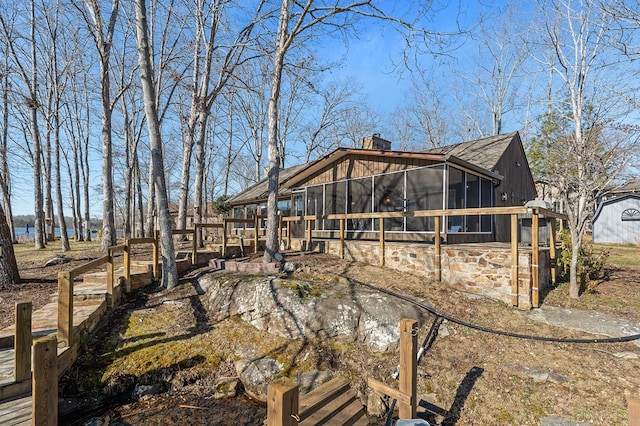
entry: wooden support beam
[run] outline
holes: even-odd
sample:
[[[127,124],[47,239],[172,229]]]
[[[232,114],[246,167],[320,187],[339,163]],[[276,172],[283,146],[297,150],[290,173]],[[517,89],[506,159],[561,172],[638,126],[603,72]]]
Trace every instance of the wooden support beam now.
[[[442,271],[441,248],[441,237],[440,233],[441,227],[441,216],[435,216],[434,218],[435,234],[434,238],[435,270],[435,279],[438,281],[442,281]]]
[[[222,257],[226,257],[227,247],[227,224],[229,219],[225,218],[223,218],[223,222],[222,245]]]
[[[518,218],[517,214],[511,214],[511,256],[512,260],[511,265],[511,301],[513,306],[519,306],[519,264],[518,241]]]
[[[126,281],[127,292],[129,290],[131,261],[130,256],[131,247],[128,239],[125,242],[125,248],[123,254],[123,274]]]
[[[557,246],[556,248],[557,241],[557,237],[556,230],[557,222],[556,218],[551,218],[550,223],[550,270],[551,280],[554,285],[556,284],[557,266]]]
[[[200,224],[194,224],[194,227],[192,241],[192,248],[191,265],[193,266],[197,264],[197,260],[198,252],[197,254],[198,249],[197,238],[197,231],[200,226]]]
[[[412,419],[416,418],[417,406],[417,357],[417,341],[418,321],[411,319],[402,319],[400,325],[400,367],[399,388],[400,392],[410,396],[410,404],[399,402],[399,419]]]
[[[341,259],[344,259],[345,249],[345,220],[346,219],[343,218],[339,219],[339,225],[340,229],[339,234],[339,254]]]
[[[281,378],[268,385],[267,394],[267,417],[266,426],[294,426],[298,424],[293,416],[298,416],[299,396],[298,386],[291,380],[287,378]]]
[[[385,266],[385,225],[384,218],[380,218],[379,221],[379,262],[380,266]]]
[[[158,265],[160,256],[159,255],[160,250],[159,237],[159,230],[154,232],[155,237],[152,242],[152,251],[153,249],[152,257],[153,267],[152,265],[153,275],[154,279],[159,279],[159,274]]]
[[[411,396],[404,393],[384,383],[372,378],[368,378],[367,385],[373,389],[385,395],[387,395],[394,399],[396,399],[399,403],[409,405],[411,404]]]
[[[113,307],[115,302],[113,298],[114,292],[114,265],[112,253],[109,250],[108,259],[106,265],[106,281],[107,293],[106,297],[107,299],[107,303],[109,307]]]
[[[31,376],[31,356],[32,334],[32,303],[29,301],[20,301],[15,303],[15,318],[14,361],[14,382],[20,382],[30,380]]]
[[[290,221],[287,222],[287,249],[291,249],[291,230],[292,222]]]
[[[531,232],[532,240],[531,282],[531,287],[532,291],[531,296],[531,304],[533,308],[539,307],[539,230],[539,216],[537,210],[533,208],[532,217],[532,228]]]
[[[73,281],[69,271],[63,271],[58,273],[58,312],[57,335],[58,340],[63,347],[67,347],[72,346],[73,342]]]
[[[254,253],[258,253],[258,248],[259,236],[258,236],[260,220],[257,214],[254,218]]]
[[[312,238],[312,228],[311,223],[312,225],[312,219],[307,219],[306,223],[307,227],[307,235],[306,246],[306,250],[309,251],[311,250]]]
[[[56,338],[53,334],[37,340],[34,344],[34,364],[32,386],[32,425],[58,426],[58,363]]]

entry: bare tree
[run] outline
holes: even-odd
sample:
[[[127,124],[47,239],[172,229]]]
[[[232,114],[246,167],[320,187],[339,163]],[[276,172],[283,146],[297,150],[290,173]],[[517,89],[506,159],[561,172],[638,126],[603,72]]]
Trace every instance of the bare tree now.
[[[226,0],[217,0],[212,3],[207,14],[203,13],[205,2],[198,0],[196,4],[196,19],[197,27],[194,51],[192,92],[192,104],[186,128],[186,139],[182,165],[183,169],[181,184],[178,219],[178,227],[184,228],[186,224],[186,202],[188,198],[190,157],[194,146],[196,151],[195,156],[196,167],[193,198],[194,223],[201,220],[202,210],[206,145],[206,135],[212,106],[223,89],[233,76],[236,69],[252,57],[246,55],[255,26],[262,18],[263,0],[258,2],[253,13],[246,13],[250,18],[246,24],[239,24],[237,31],[229,30],[226,46],[217,40],[223,37],[223,18],[231,3]],[[220,58],[217,62],[216,55]]]
[[[29,110],[29,124],[32,147],[29,151],[33,164],[34,196],[35,217],[34,226],[35,248],[42,249],[46,246],[43,219],[43,194],[41,165],[42,161],[42,148],[38,114],[38,110],[41,106],[38,94],[38,64],[36,36],[35,1],[31,0],[30,7],[31,23],[29,27],[28,47],[29,57],[25,58],[20,55],[21,47],[15,46],[18,42],[16,37],[12,34],[13,30],[2,14],[0,14],[0,23],[5,41],[13,61],[24,84],[26,92],[23,96],[25,105]],[[25,61],[29,61],[30,71],[26,69]]]
[[[154,175],[154,183],[158,210],[159,228],[162,253],[162,287],[173,288],[178,284],[178,279],[174,247],[172,235],[172,221],[169,211],[162,148],[162,140],[156,98],[156,89],[153,77],[151,57],[151,50],[149,44],[149,32],[147,22],[146,0],[135,0],[136,32],[136,37],[138,49],[138,55],[144,99],[145,111],[150,143]]]
[[[596,199],[603,194],[615,177],[624,169],[628,152],[637,143],[630,133],[620,134],[622,127],[617,119],[615,107],[620,107],[612,97],[606,98],[602,91],[605,81],[615,84],[621,83],[608,80],[606,75],[615,69],[608,64],[612,47],[607,41],[607,33],[610,29],[610,18],[598,8],[596,2],[591,0],[576,4],[558,0],[542,5],[547,42],[554,53],[554,62],[546,65],[551,67],[561,83],[560,90],[566,97],[568,106],[566,115],[561,111],[552,111],[548,128],[542,134],[543,153],[541,160],[550,184],[556,188],[565,208],[572,241],[570,272],[570,297],[577,298],[580,294],[578,257]]]
[[[405,29],[411,29],[410,25],[388,16],[381,10],[375,6],[373,1],[340,1],[326,2],[319,0],[308,0],[301,2],[290,0],[282,0],[275,41],[268,108],[268,158],[269,164],[268,179],[267,226],[267,238],[264,258],[264,262],[270,262],[278,252],[278,233],[277,204],[281,155],[278,141],[280,120],[278,105],[280,101],[283,71],[285,66],[285,59],[294,42],[301,34],[311,33],[313,29],[321,28],[330,33],[332,29],[343,33],[351,27],[353,18],[361,17],[385,19]],[[429,33],[425,31],[420,31],[421,36],[428,38]],[[420,11],[426,11],[429,7],[423,7]]]
[[[110,60],[114,34],[120,4],[120,0],[112,0],[110,13],[107,21],[103,21],[102,4],[97,0],[84,0],[86,9],[79,5],[74,4],[79,11],[87,26],[88,30],[94,41],[98,54],[100,65],[101,104],[102,110],[102,171],[103,211],[102,242],[103,250],[116,244],[116,235],[114,209],[113,172],[112,112],[114,107],[112,99],[110,91],[111,79]]]

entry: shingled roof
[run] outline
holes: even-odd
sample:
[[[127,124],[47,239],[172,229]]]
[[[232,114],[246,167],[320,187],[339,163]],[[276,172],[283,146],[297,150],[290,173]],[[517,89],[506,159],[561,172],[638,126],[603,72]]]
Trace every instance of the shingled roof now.
[[[262,202],[267,199],[268,189],[268,178],[265,178],[257,183],[236,195],[230,198],[227,202],[232,205],[241,205]],[[307,166],[307,164],[302,164],[279,170],[279,179],[280,183],[299,172]],[[290,189],[280,186],[278,193],[278,198],[289,198],[291,193]]]
[[[452,156],[480,167],[486,170],[494,170],[497,163],[512,141],[518,135],[517,131],[476,140],[450,145],[434,148],[424,152],[431,154],[443,154],[448,156]]]

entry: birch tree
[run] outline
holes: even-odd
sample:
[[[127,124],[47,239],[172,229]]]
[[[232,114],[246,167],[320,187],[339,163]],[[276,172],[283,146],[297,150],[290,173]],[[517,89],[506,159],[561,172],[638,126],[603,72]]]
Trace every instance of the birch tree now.
[[[103,20],[102,3],[97,0],[84,0],[85,9],[80,5],[74,4],[80,13],[94,42],[98,54],[100,66],[100,85],[102,116],[102,184],[103,206],[102,245],[103,250],[116,244],[116,235],[114,209],[113,171],[112,115],[114,106],[111,94],[111,79],[110,60],[116,23],[118,16],[120,0],[111,0],[111,7],[107,21]]]
[[[186,227],[186,208],[189,190],[191,156],[195,145],[195,160],[196,166],[193,198],[194,202],[194,222],[201,222],[205,170],[206,136],[212,106],[223,89],[234,75],[236,69],[250,58],[245,55],[248,49],[255,26],[262,18],[263,0],[259,1],[251,14],[247,10],[248,19],[247,23],[238,25],[238,30],[226,28],[233,33],[224,35],[223,19],[232,3],[227,0],[217,0],[211,3],[208,13],[204,13],[206,1],[198,0],[195,5],[197,30],[194,42],[194,53],[192,79],[192,104],[186,128],[186,139],[183,157],[178,218],[178,228]],[[220,42],[221,38],[227,42]],[[220,58],[217,62],[216,55]]]
[[[0,26],[13,62],[22,81],[25,92],[23,96],[25,106],[28,108],[29,126],[31,145],[27,147],[32,161],[34,190],[34,237],[36,249],[42,249],[46,246],[43,218],[43,209],[44,205],[43,198],[42,173],[42,147],[38,111],[41,107],[38,84],[39,84],[37,46],[36,37],[35,0],[30,0],[30,18],[29,33],[26,46],[17,46],[18,40],[14,33],[14,29],[0,11]],[[23,48],[30,53],[21,54]]]
[[[147,21],[146,0],[135,0],[136,37],[142,87],[144,98],[144,105],[153,165],[153,174],[158,217],[162,262],[162,286],[169,289],[175,287],[178,283],[178,279],[174,247],[172,235],[172,221],[169,211],[162,147],[162,139],[156,100],[156,90],[152,68],[152,57],[149,42],[149,31]]]
[[[541,136],[546,139],[543,149],[542,162],[550,184],[556,188],[565,208],[571,240],[570,285],[570,297],[579,298],[581,284],[579,280],[578,257],[596,199],[603,194],[615,178],[625,167],[628,153],[634,144],[633,134],[621,133],[623,128],[630,129],[617,121],[621,112],[613,109],[620,106],[614,97],[603,98],[608,83],[612,89],[621,83],[611,78],[616,69],[611,66],[613,53],[608,38],[611,23],[607,15],[591,0],[574,3],[557,0],[543,5],[545,34],[548,45],[554,53],[554,63],[544,65],[551,67],[561,83],[560,92],[566,100],[568,121],[561,125],[552,125],[551,130],[558,129],[559,136],[549,138],[544,132]],[[562,116],[557,109],[552,114],[552,123],[562,123],[562,119],[553,119],[553,115]]]

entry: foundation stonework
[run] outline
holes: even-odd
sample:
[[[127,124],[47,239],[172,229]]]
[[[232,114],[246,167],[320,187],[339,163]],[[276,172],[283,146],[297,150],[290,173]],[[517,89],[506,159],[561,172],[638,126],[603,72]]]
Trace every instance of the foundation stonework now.
[[[500,247],[488,244],[469,244],[465,245],[444,245],[441,249],[441,281],[456,289],[496,299],[511,305],[512,299],[512,257],[510,247]],[[434,245],[428,244],[397,242],[386,242],[384,256],[386,267],[434,279],[437,267],[435,262]],[[518,308],[529,309],[532,305],[532,254],[530,248],[524,247],[519,249],[518,262]],[[367,241],[345,240],[344,247],[344,259],[378,265],[380,260],[380,247],[378,241]],[[541,250],[539,258],[539,290],[541,294],[550,281],[549,250]],[[341,255],[339,240],[314,240],[311,248],[337,256]],[[306,248],[305,240],[292,240],[291,248],[295,250]]]

